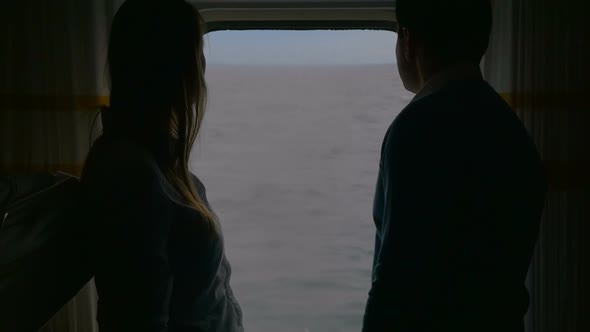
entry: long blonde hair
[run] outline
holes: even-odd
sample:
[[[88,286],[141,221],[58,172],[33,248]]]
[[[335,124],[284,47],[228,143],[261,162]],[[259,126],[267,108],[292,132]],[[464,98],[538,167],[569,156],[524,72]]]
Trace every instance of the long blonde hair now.
[[[197,10],[184,0],[127,0],[118,11],[113,20],[108,52],[108,65],[111,88],[111,106],[109,111],[112,123],[112,130],[135,139],[155,154],[164,147],[168,158],[158,158],[159,166],[169,181],[183,198],[184,204],[194,209],[211,225],[215,225],[215,217],[198,193],[189,170],[189,157],[199,133],[205,112],[207,91],[205,79],[205,65],[203,50],[205,25]],[[171,147],[167,144],[173,136]]]

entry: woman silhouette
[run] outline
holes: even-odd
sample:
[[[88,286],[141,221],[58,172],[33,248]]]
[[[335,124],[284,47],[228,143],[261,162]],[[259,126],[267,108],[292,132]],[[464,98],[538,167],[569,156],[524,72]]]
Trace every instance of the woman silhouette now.
[[[91,253],[95,263],[96,284],[99,298],[97,318],[101,332],[118,331],[201,331],[243,332],[241,312],[230,287],[231,268],[225,256],[221,227],[207,202],[204,185],[188,170],[189,155],[198,134],[205,110],[206,88],[204,79],[203,22],[197,11],[184,0],[128,0],[120,8],[113,21],[108,54],[108,64],[111,87],[111,107],[102,113],[103,135],[95,142],[87,159],[82,177],[87,211],[92,213],[93,237]]]

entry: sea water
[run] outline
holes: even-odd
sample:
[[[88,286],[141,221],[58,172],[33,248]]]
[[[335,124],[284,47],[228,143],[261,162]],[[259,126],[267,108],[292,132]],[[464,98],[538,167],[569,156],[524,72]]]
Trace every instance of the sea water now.
[[[209,106],[202,132],[193,154],[192,169],[206,185],[209,200],[221,222],[225,238],[226,253],[233,267],[232,287],[243,310],[245,331],[266,332],[360,332],[370,279],[374,244],[372,204],[379,163],[382,140],[387,128],[413,96],[404,90],[395,67],[391,65],[281,67],[209,66],[207,76],[209,87]]]

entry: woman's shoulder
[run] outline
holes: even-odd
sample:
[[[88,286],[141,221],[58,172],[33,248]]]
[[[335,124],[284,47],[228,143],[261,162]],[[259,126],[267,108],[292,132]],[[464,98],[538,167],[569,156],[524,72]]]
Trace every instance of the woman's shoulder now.
[[[206,188],[204,184],[200,179],[200,178],[193,173],[191,173],[192,180],[196,190],[202,200],[203,199],[208,205],[207,199]]]
[[[113,185],[119,183],[129,186],[135,186],[144,188],[147,186],[153,186],[162,181],[163,175],[159,169],[154,157],[144,148],[130,140],[119,138],[112,138],[102,136],[94,144],[91,149],[86,160],[81,178],[82,183],[101,185]]]
[[[100,136],[93,145],[89,154],[89,159],[96,159],[109,164],[102,166],[123,167],[130,165],[141,166],[151,166],[152,162],[155,167],[155,160],[148,150],[130,139],[114,137]]]

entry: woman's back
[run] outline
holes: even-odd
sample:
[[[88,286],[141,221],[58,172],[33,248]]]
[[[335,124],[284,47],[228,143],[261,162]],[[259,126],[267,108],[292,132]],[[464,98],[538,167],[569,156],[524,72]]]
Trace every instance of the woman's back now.
[[[183,205],[182,195],[177,194],[157,165],[155,157],[136,144],[124,139],[103,136],[94,145],[88,157],[82,179],[88,211],[92,211],[95,239],[92,247],[96,265],[96,281],[99,298],[98,309],[98,322],[102,331],[242,331],[241,311],[232,293],[229,282],[231,274],[230,266],[224,254],[223,238],[219,228],[210,228],[197,212]],[[202,200],[206,202],[205,188],[195,176],[195,185]]]

